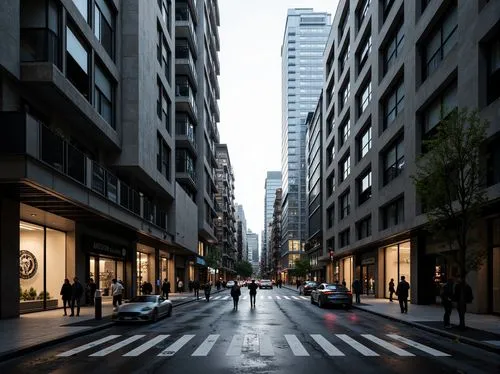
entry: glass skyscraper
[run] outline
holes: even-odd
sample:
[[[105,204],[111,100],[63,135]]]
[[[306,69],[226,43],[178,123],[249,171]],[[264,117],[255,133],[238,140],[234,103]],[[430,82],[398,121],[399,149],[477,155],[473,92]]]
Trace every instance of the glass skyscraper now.
[[[274,205],[276,194],[276,189],[281,187],[281,171],[268,171],[265,182],[264,221],[264,228],[262,237],[261,258],[261,269],[265,275],[269,269],[269,243],[271,230],[270,225],[273,219]]]
[[[330,31],[331,25],[331,14],[324,12],[316,12],[309,8],[288,9],[287,18],[281,51],[282,63],[282,186],[283,192],[282,215],[281,268],[284,270],[294,266],[294,262],[303,251],[305,241],[307,237],[306,166],[306,155],[305,151],[306,143],[306,120],[308,113],[314,111],[324,82],[323,71],[323,54]]]

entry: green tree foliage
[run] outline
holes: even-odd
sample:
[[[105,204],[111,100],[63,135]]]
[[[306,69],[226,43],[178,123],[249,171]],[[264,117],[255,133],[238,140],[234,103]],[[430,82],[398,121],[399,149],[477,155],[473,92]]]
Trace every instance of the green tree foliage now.
[[[235,264],[235,270],[238,275],[242,277],[247,278],[252,276],[253,270],[251,263],[247,261],[241,261]]]
[[[307,276],[309,272],[310,274],[311,268],[310,263],[308,258],[302,258],[300,259],[296,259],[294,263],[295,267],[289,271],[290,275],[299,277],[303,278]]]
[[[475,238],[470,237],[470,231],[479,216],[480,210],[486,199],[484,187],[484,175],[480,159],[480,152],[486,138],[487,121],[481,120],[477,111],[464,108],[453,111],[438,124],[436,134],[424,142],[423,147],[426,151],[418,160],[416,174],[412,177],[415,184],[417,193],[421,200],[427,215],[429,230],[447,239],[450,248],[458,251],[457,263],[460,268],[460,276],[464,280],[469,271],[478,269],[482,264],[485,254],[485,250],[471,245]]]
[[[208,267],[215,269],[219,269],[220,267],[221,262],[222,258],[222,253],[221,249],[217,246],[211,246],[209,248],[207,256],[205,256],[205,260]]]

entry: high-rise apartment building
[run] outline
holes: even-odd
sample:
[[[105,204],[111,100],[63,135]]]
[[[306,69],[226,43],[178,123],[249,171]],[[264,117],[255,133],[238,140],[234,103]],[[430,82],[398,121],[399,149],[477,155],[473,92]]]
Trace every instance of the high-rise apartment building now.
[[[251,263],[253,267],[258,266],[259,256],[259,237],[257,233],[253,233],[250,229],[247,232],[247,239],[248,257],[248,261]]]
[[[481,117],[490,123],[482,156],[487,174],[484,181],[489,202],[484,210],[485,215],[473,230],[472,236],[488,253],[481,271],[468,273],[467,281],[473,287],[474,299],[468,310],[479,312],[500,312],[500,268],[500,238],[495,233],[500,232],[499,200],[500,166],[500,58],[500,2],[496,1],[349,1],[343,0],[339,3],[325,54],[326,80],[324,94],[323,223],[323,256],[327,257],[329,250],[334,251],[333,264],[327,259],[329,281],[344,279],[349,286],[355,278],[362,280],[364,292],[380,297],[389,297],[387,285],[392,277],[396,282],[403,274],[411,285],[411,303],[435,303],[440,284],[456,274],[456,250],[441,237],[431,235],[422,230],[426,217],[411,177],[416,171],[416,159],[423,152],[422,141],[433,136],[442,119],[453,109],[466,107],[478,110]]]
[[[247,237],[246,232],[247,234],[247,228],[245,215],[243,205],[239,204],[235,204],[236,210],[236,216],[237,236],[236,234],[237,240],[237,262],[244,261],[248,261]]]
[[[270,235],[272,218],[273,218],[274,204],[276,189],[280,188],[281,184],[281,171],[268,171],[265,182],[264,213],[264,226],[262,238],[261,255],[261,260],[262,274],[266,274],[269,268],[268,253]]]
[[[305,122],[309,112],[314,111],[323,85],[323,53],[330,30],[330,14],[323,12],[316,12],[309,8],[289,9],[281,48],[282,68],[282,182],[283,197],[281,254],[283,259],[285,277],[287,269],[294,266],[294,262],[303,253],[306,237],[307,214],[306,191],[306,170],[305,141],[306,127]]]
[[[282,189],[278,188],[275,193],[275,198],[273,206],[273,218],[271,224],[271,228],[269,246],[269,261],[270,265],[269,276],[275,280],[282,279],[281,276],[281,218],[282,200],[281,202],[282,194]]]
[[[221,259],[221,275],[224,279],[228,279],[235,273],[234,268],[237,250],[236,243],[236,214],[234,200],[234,175],[230,160],[227,144],[216,144],[216,155],[218,166],[216,170],[216,188],[217,186],[216,200],[218,207],[218,216],[215,222],[218,253],[220,253]]]

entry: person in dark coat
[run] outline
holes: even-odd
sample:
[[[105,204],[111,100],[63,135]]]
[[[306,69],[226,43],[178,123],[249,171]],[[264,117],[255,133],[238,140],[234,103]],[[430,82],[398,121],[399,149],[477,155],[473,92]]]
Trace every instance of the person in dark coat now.
[[[444,308],[445,312],[443,318],[444,328],[451,328],[450,319],[453,307],[452,302],[454,298],[453,291],[454,282],[452,278],[448,278],[447,283],[443,287],[441,295],[441,302]]]
[[[355,302],[360,305],[361,284],[361,282],[357,279],[355,279],[352,285],[352,289],[355,295]]]
[[[394,280],[395,279],[391,278],[389,284],[389,298],[390,302],[393,302],[393,295],[395,292],[395,285]]]
[[[68,278],[64,279],[64,282],[61,289],[60,294],[62,296],[64,312],[64,316],[67,316],[67,312],[66,307],[71,308],[72,288],[72,287]]]
[[[77,312],[76,316],[79,316],[80,312],[80,308],[81,298],[84,293],[84,289],[82,285],[77,277],[74,277],[74,282],[72,286],[71,307],[71,312],[70,316],[74,316],[74,308],[76,303],[77,308]]]
[[[238,310],[238,304],[240,295],[241,297],[241,292],[240,288],[236,282],[235,283],[231,289],[231,295],[233,299],[233,310]]]
[[[162,290],[162,294],[167,300],[169,295],[171,287],[170,282],[169,283],[168,279],[164,279],[161,290]]]
[[[251,306],[255,307],[255,303],[257,290],[257,284],[256,284],[254,279],[253,278],[251,282],[248,286],[249,291],[250,295],[250,300]]]
[[[473,295],[471,287],[462,279],[458,279],[458,280],[454,288],[454,299],[457,303],[457,311],[459,315],[459,329],[463,330],[466,328],[465,323],[466,304],[473,302]]]
[[[94,304],[94,298],[97,287],[96,283],[94,282],[93,278],[90,278],[88,284],[87,283],[87,288],[89,295],[89,303],[92,307]]]
[[[198,279],[193,282],[194,295],[197,299],[198,301],[199,297],[200,283]]]
[[[410,286],[408,282],[405,280],[405,276],[401,276],[401,280],[398,285],[396,290],[396,294],[398,297],[399,302],[401,310],[401,313],[408,313],[408,299]]]

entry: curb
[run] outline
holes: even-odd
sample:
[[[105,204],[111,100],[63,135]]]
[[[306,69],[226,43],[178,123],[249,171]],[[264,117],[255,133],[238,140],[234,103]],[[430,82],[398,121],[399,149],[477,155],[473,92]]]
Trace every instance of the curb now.
[[[452,333],[411,321],[402,320],[392,316],[388,315],[375,311],[366,309],[353,304],[352,307],[356,309],[382,317],[393,321],[398,322],[429,332],[448,338],[455,340],[459,342],[474,346],[494,353],[500,354],[500,347],[495,346],[491,344],[483,342],[473,339],[465,337]],[[283,286],[289,290],[298,291],[291,287]]]
[[[73,333],[51,340],[18,349],[14,350],[7,351],[0,354],[0,363],[15,358],[46,348],[50,346],[68,341],[77,338],[87,335],[109,328],[116,324],[113,322],[109,322],[101,325],[89,328],[89,329]],[[187,304],[198,300],[194,299],[191,299],[189,300],[183,301],[171,306],[173,308]],[[211,294],[221,293],[226,290],[219,290]]]

